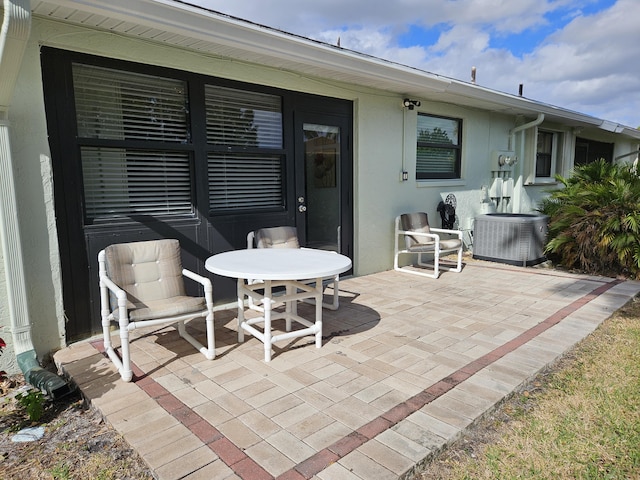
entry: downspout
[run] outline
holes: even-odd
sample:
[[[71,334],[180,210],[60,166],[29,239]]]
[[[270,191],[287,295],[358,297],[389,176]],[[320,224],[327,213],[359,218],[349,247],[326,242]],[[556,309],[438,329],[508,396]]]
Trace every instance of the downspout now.
[[[10,143],[10,124],[8,118],[9,108],[25,49],[30,35],[31,19],[30,0],[3,0],[4,9],[2,27],[0,31],[0,107],[0,237],[5,269],[8,300],[8,308],[12,329],[12,336],[18,365],[22,371],[27,382],[45,392],[55,399],[72,392],[70,386],[60,377],[42,368],[38,362],[31,335],[31,328],[26,289],[26,285],[17,211],[17,203]]]
[[[520,211],[521,207],[522,188],[525,182],[525,176],[527,175],[524,169],[524,144],[521,144],[520,152],[516,152],[519,159],[519,175],[514,190],[512,201],[512,211]],[[538,126],[544,121],[545,117],[544,113],[539,113],[536,119],[532,121],[515,127],[509,131],[508,144],[508,150],[514,151],[516,144],[516,134],[525,130]],[[516,197],[515,193],[517,189],[518,194]]]
[[[545,118],[545,114],[539,113],[536,119],[528,123],[515,127],[509,131],[509,150],[513,149],[515,145],[515,134],[519,132],[539,125],[543,122]]]

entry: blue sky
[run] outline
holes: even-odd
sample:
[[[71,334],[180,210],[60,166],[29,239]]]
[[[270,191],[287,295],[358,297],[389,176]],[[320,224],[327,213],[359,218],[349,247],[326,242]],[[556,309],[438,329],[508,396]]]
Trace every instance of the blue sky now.
[[[471,67],[476,66],[478,85],[508,93],[517,94],[519,84],[524,84],[524,97],[635,127],[640,124],[640,0],[384,0],[325,0],[321,2],[306,0],[186,0],[213,10],[332,44],[339,38],[342,47],[464,81],[470,81]]]

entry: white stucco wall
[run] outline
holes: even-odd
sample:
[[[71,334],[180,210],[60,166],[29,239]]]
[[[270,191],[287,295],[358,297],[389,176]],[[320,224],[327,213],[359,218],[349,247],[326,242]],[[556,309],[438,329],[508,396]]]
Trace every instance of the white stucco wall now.
[[[13,346],[11,330],[9,323],[9,317],[7,291],[7,285],[4,267],[4,259],[2,251],[0,251],[0,336],[7,345],[0,357],[0,370],[10,373],[15,373],[19,371],[16,360]]]
[[[41,44],[109,57],[152,64],[286,89],[352,100],[354,104],[354,272],[359,275],[390,269],[392,265],[393,243],[393,219],[401,212],[426,210],[435,226],[441,225],[436,205],[451,192],[457,196],[457,214],[462,228],[470,227],[469,220],[482,212],[481,189],[483,185],[489,186],[492,178],[491,152],[508,148],[508,131],[516,125],[514,117],[441,103],[422,101],[422,106],[411,112],[401,107],[401,96],[387,92],[361,88],[283,71],[161,46],[118,36],[34,18],[31,39],[26,52],[12,107],[12,143],[15,167],[15,179],[34,344],[40,355],[64,346],[64,318],[61,277],[55,221],[50,153],[48,147],[39,55]],[[418,112],[461,118],[463,122],[462,179],[449,181],[415,181],[416,131],[416,116]],[[527,212],[536,206],[540,188],[526,187],[517,192],[520,211]],[[0,265],[0,331],[4,336],[9,327],[4,276]],[[521,169],[515,168],[516,184],[522,185]],[[399,174],[403,168],[409,173],[409,180],[402,182]]]
[[[64,315],[62,302],[60,269],[53,206],[53,197],[46,124],[45,120],[38,44],[33,36],[26,50],[13,97],[10,113],[10,133],[16,200],[28,302],[29,318],[32,326],[31,334],[35,350],[41,358],[64,345]],[[0,310],[1,328],[10,333],[9,313]],[[8,333],[4,341],[10,342],[12,336]],[[17,370],[13,365],[9,367],[12,372]]]

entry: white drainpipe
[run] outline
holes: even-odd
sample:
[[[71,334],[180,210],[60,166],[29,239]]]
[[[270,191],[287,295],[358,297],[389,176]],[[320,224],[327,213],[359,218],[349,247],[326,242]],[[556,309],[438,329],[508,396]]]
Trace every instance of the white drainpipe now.
[[[536,119],[528,123],[515,127],[509,131],[509,150],[515,147],[515,134],[519,132],[539,125],[543,122],[545,118],[545,114],[539,113]]]
[[[516,189],[514,189],[514,196],[512,199],[512,208],[513,212],[519,212],[521,207],[521,196],[522,194],[521,189],[523,182],[524,170],[523,166],[524,162],[524,145],[521,145],[520,151],[516,152],[519,159],[520,170],[521,174],[519,178],[514,175],[514,180],[517,180],[516,184],[519,195],[515,196]],[[508,145],[508,149],[511,150],[515,149],[515,142],[516,134],[520,132],[540,125],[545,120],[545,114],[539,113],[536,119],[528,123],[515,127],[509,131]]]
[[[9,108],[25,49],[30,35],[31,23],[30,0],[3,0],[4,9],[2,27],[0,34],[0,227],[0,237],[5,269],[9,316],[11,321],[13,345],[18,364],[28,382],[46,391],[55,398],[62,396],[70,391],[66,382],[59,377],[41,368],[37,361],[37,356],[32,342],[30,317],[28,307],[24,267],[17,212],[16,190],[13,173],[13,162],[10,144],[10,135]]]

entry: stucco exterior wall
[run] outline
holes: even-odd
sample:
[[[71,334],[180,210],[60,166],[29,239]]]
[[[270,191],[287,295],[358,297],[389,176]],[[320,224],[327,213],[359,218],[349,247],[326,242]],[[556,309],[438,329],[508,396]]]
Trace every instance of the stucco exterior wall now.
[[[14,373],[19,372],[13,346],[11,329],[9,323],[8,298],[7,285],[4,266],[4,258],[1,250],[0,252],[0,336],[7,345],[0,357],[0,371],[4,371],[10,373]]]

